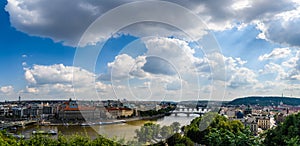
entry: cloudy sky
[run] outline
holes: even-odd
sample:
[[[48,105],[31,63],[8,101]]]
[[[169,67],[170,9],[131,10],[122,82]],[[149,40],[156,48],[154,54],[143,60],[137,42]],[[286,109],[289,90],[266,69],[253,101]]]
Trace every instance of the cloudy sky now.
[[[213,1],[191,0],[165,1],[97,0],[54,0],[50,1],[42,0],[8,0],[0,2],[0,100],[16,100],[20,94],[23,99],[63,99],[74,98],[86,100],[110,99],[145,100],[193,100],[200,99],[229,100],[239,97],[251,95],[271,95],[300,97],[300,0],[294,0],[227,0]]]

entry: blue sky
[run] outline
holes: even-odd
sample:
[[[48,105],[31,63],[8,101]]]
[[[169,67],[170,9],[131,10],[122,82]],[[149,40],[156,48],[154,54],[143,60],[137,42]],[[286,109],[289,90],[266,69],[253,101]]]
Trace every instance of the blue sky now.
[[[296,1],[274,1],[243,1],[204,2],[191,0],[185,3],[181,2],[155,1],[151,2],[119,1],[99,1],[95,2],[79,0],[70,2],[65,0],[50,2],[29,2],[17,0],[0,1],[0,69],[0,100],[15,100],[20,95],[25,99],[66,99],[70,98],[85,99],[121,99],[125,98],[129,100],[173,100],[218,99],[230,100],[238,97],[252,95],[284,95],[299,97],[300,93],[300,33],[298,28],[300,21],[300,3]],[[128,25],[123,26],[115,32],[114,28],[124,23]],[[80,65],[87,61],[90,68]],[[87,55],[88,48],[93,50],[91,54]],[[76,59],[84,62],[76,64]],[[151,6],[156,9],[151,12]],[[209,49],[216,50],[211,53]]]

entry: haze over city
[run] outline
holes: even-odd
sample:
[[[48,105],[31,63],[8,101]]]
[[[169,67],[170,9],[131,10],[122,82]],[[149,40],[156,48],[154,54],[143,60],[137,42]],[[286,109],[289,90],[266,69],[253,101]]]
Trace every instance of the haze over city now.
[[[161,6],[154,2],[149,9],[140,9],[144,2],[118,1],[86,1],[82,0],[72,1],[63,0],[55,1],[33,1],[10,0],[0,2],[1,9],[0,14],[1,21],[0,26],[0,101],[9,100],[17,100],[20,95],[24,100],[41,99],[66,99],[73,98],[81,100],[125,99],[130,100],[170,100],[174,101],[211,99],[216,100],[229,100],[250,95],[280,95],[299,97],[300,93],[300,34],[299,30],[300,14],[300,2],[296,0],[292,1],[278,0],[249,1],[245,0],[239,1],[226,0],[222,1],[163,1]],[[131,22],[114,32],[112,28],[126,20],[131,18],[131,14],[139,14],[145,21]],[[162,6],[179,9],[168,14],[165,22],[155,20],[164,20],[164,14],[158,15],[151,15],[162,10]],[[96,20],[104,20],[110,16],[120,16],[114,17],[112,22],[104,25],[106,21],[99,21],[99,26]],[[123,8],[135,6],[126,13],[119,14]],[[108,32],[92,31],[99,27]],[[218,51],[208,51],[211,47]],[[92,48],[99,49],[94,53]],[[166,22],[177,22],[172,24]]]

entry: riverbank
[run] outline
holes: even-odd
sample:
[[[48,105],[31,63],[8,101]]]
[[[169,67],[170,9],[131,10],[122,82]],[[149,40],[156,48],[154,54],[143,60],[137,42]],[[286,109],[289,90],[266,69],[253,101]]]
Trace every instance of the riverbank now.
[[[145,120],[154,120],[165,117],[167,115],[165,114],[159,114],[157,115],[152,116],[138,117],[126,118],[113,120],[109,120],[93,121],[86,122],[70,123],[66,123],[60,122],[62,123],[51,123],[51,122],[47,124],[37,124],[40,126],[85,126],[102,125],[119,124],[124,123],[136,121]]]

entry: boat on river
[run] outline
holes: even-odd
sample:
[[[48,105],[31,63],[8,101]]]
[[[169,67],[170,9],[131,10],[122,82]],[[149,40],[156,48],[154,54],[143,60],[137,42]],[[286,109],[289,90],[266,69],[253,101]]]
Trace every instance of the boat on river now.
[[[42,130],[38,130],[38,131],[35,130],[31,132],[33,133],[31,134],[36,135],[40,135],[38,134],[43,135],[57,135],[57,131],[53,130],[46,131]]]

